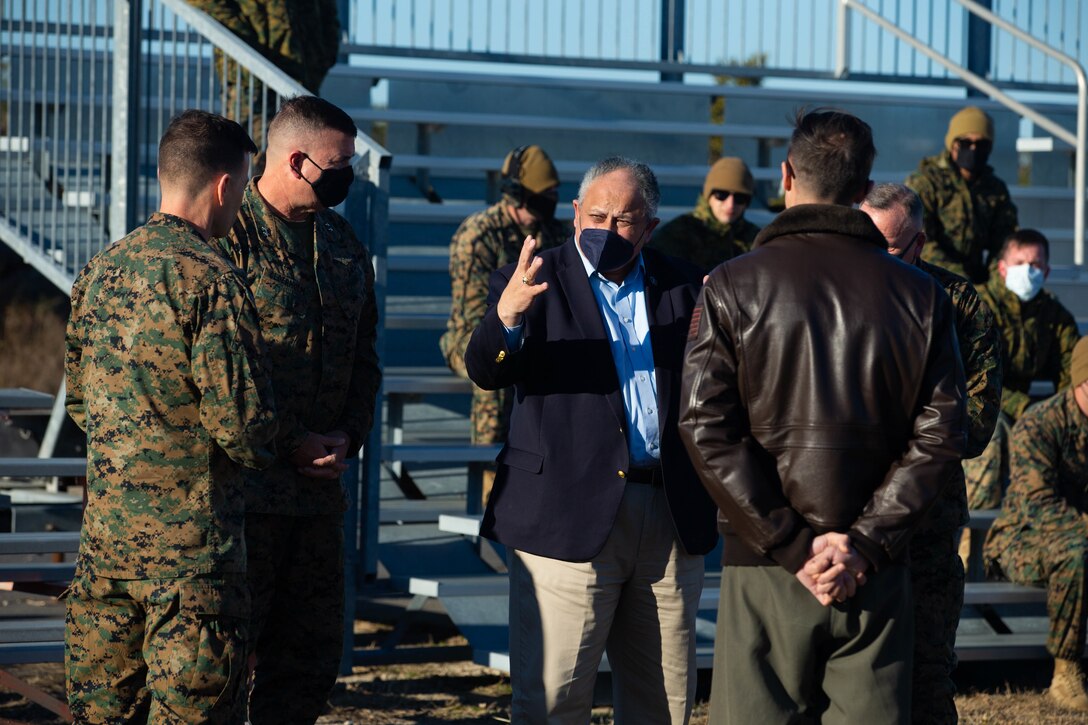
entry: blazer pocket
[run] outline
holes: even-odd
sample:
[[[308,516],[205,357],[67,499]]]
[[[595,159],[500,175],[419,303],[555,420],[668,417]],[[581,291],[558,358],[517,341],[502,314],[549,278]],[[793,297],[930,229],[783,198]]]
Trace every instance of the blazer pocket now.
[[[539,454],[521,449],[511,447],[507,445],[500,452],[497,457],[497,462],[509,466],[532,473],[537,474],[541,472],[543,463],[543,456]]]

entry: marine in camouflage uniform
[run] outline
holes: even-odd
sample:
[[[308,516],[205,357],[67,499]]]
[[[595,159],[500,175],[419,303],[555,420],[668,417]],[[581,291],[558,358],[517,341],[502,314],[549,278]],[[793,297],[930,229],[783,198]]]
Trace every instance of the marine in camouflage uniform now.
[[[954,699],[956,689],[951,675],[956,666],[955,637],[963,602],[964,570],[956,546],[959,530],[969,520],[963,471],[958,468],[910,542],[910,569],[914,600],[914,654],[912,676],[912,722],[928,725],[944,725],[959,721]],[[882,184],[873,188],[860,208],[870,215],[888,242],[890,252],[935,278],[951,299],[955,310],[956,338],[966,377],[968,436],[965,458],[979,455],[989,442],[999,410],[1002,378],[999,337],[993,317],[968,280],[918,258],[923,214],[917,194],[902,185]]]
[[[923,159],[918,169],[908,177],[905,183],[919,195],[924,205],[926,242],[922,252],[922,259],[979,283],[986,280],[988,275],[984,252],[993,257],[1004,241],[1018,226],[1017,209],[1011,200],[1007,186],[984,161],[989,151],[974,154],[982,158],[968,180],[964,176],[964,150],[959,143],[966,137],[993,144],[993,121],[979,109],[968,106],[951,119],[943,153]]]
[[[1002,574],[1018,584],[1047,587],[1047,607],[1050,624],[1046,650],[1057,661],[1051,695],[1055,697],[1061,670],[1071,673],[1079,691],[1082,706],[1086,706],[1079,665],[1085,647],[1088,586],[1086,582],[1086,562],[1088,558],[1088,381],[1088,337],[1077,346],[1080,383],[1027,410],[1013,428],[1010,444],[1011,481],[1000,512],[988,534],[983,554],[991,574]]]
[[[290,459],[310,435],[347,434],[346,456],[356,456],[372,424],[381,374],[375,347],[377,320],[373,267],[367,251],[345,219],[327,207],[301,214],[302,221],[289,221],[263,197],[260,189],[281,187],[292,174],[284,155],[311,157],[295,149],[300,143],[316,161],[302,160],[298,166],[308,174],[318,168],[323,150],[314,148],[330,131],[351,150],[354,143],[353,122],[334,105],[312,97],[299,97],[286,103],[272,124],[266,176],[254,178],[246,188],[238,218],[221,247],[243,272],[256,300],[280,422],[277,444],[280,455],[268,470],[247,477],[246,498],[249,578],[253,604],[253,650],[257,658],[248,710],[252,722],[313,722],[320,715],[337,676],[342,652],[344,611],[343,518],[349,499],[339,478],[321,479],[304,475]],[[307,114],[321,116],[316,131],[291,130],[290,124]],[[304,184],[309,199],[294,199],[298,206],[314,203],[314,196]]]
[[[451,309],[446,331],[440,338],[440,350],[450,369],[459,376],[467,378],[464,361],[465,350],[471,336],[486,312],[490,276],[492,272],[518,259],[525,237],[529,235],[536,237],[538,251],[560,245],[571,233],[566,224],[544,214],[525,215],[525,195],[557,190],[558,178],[551,160],[536,145],[514,150],[526,158],[517,172],[522,190],[508,184],[500,201],[484,210],[466,218],[453,235],[450,248]],[[475,444],[505,443],[513,401],[511,389],[486,391],[474,385],[471,409],[471,441]],[[485,500],[495,473],[492,469],[485,472],[484,493]],[[520,223],[515,217],[519,208],[528,223]],[[507,156],[503,170],[509,171],[511,156]]]
[[[340,41],[340,29],[336,0],[188,0],[190,5],[205,12],[310,91],[317,94],[328,71],[336,64]],[[228,60],[224,69],[222,52],[216,51],[217,75],[225,85],[225,115],[238,121],[248,130],[262,152],[265,139],[265,108],[275,107],[275,95],[270,91],[263,91],[263,84],[245,71],[241,71],[233,60]],[[252,115],[249,110],[251,81],[254,93]]]
[[[704,181],[704,187],[693,212],[679,216],[658,228],[653,237],[652,245],[663,253],[686,260],[708,272],[722,262],[750,250],[760,228],[743,218],[754,191],[754,180],[746,164],[740,158],[729,157],[718,160],[711,168]],[[730,206],[724,206],[728,199],[719,200],[714,194],[721,196],[723,191],[733,198]],[[746,200],[741,203],[735,194]]]
[[[960,468],[946,486],[924,523],[919,527],[910,544],[910,566],[915,608],[915,640],[912,691],[912,722],[927,725],[958,722],[958,716],[954,702],[955,688],[951,675],[956,666],[955,637],[963,604],[964,568],[957,551],[960,530],[969,520],[964,470]],[[937,279],[950,297],[956,310],[956,335],[965,372],[967,387],[968,438],[965,459],[980,455],[990,440],[999,413],[1002,384],[1002,372],[998,331],[992,315],[967,279],[919,259],[916,265]]]
[[[652,242],[653,247],[666,254],[687,260],[708,272],[722,262],[748,251],[761,228],[743,218],[732,224],[719,222],[712,213],[705,197],[700,196],[693,212],[676,217],[661,227],[654,235]]]
[[[254,303],[238,273],[188,221],[158,212],[141,227],[95,257],[74,282],[66,354],[67,410],[88,438],[88,494],[76,571],[67,599],[66,670],[70,707],[77,722],[225,723],[244,682],[244,636],[250,607],[245,585],[243,466],[260,467],[271,464],[275,419],[270,382],[259,359],[259,327]]]
[[[1004,280],[999,274],[993,274],[986,285],[977,287],[980,296],[994,315],[1002,342],[1003,383],[1000,414],[993,438],[982,455],[965,463],[969,506],[973,509],[997,508],[1009,479],[1008,432],[1031,402],[1029,395],[1033,380],[1050,380],[1058,391],[1069,385],[1069,369],[1071,353],[1078,338],[1077,324],[1071,313],[1048,291],[1042,290],[1030,301],[1024,302],[1006,288]]]

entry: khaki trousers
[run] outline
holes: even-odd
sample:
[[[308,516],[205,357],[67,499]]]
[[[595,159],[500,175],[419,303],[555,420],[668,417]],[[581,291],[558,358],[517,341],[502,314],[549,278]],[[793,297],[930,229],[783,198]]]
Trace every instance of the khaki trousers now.
[[[696,684],[695,649],[695,619],[704,576],[704,557],[685,554],[677,538],[662,488],[628,482],[614,526],[601,552],[590,563],[565,562],[510,549],[510,638],[512,698],[512,722],[520,724],[556,723],[585,725],[590,719],[595,678],[605,652],[612,671],[614,723],[688,723]]]

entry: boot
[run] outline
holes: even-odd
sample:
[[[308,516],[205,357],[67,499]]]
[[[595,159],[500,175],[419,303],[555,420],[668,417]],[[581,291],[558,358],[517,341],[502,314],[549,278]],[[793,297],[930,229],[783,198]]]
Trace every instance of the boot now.
[[[1088,712],[1088,694],[1085,690],[1083,676],[1079,660],[1071,660],[1055,659],[1053,678],[1047,695],[1057,704],[1066,709]]]

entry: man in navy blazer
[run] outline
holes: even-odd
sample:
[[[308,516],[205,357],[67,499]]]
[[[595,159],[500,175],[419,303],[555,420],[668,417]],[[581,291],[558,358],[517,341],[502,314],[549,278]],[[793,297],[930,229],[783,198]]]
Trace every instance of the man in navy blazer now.
[[[659,191],[653,172],[644,164],[613,156],[594,165],[584,177],[575,206],[575,238],[534,257],[535,239],[527,238],[518,262],[491,275],[488,312],[468,343],[465,360],[470,378],[484,390],[515,386],[515,401],[508,440],[499,455],[495,486],[483,518],[482,534],[509,547],[512,720],[516,722],[587,722],[596,672],[606,650],[611,668],[616,722],[687,723],[695,687],[695,617],[703,580],[703,556],[716,545],[715,506],[696,476],[677,431],[681,369],[686,339],[702,276],[695,267],[645,248],[655,226]]]

